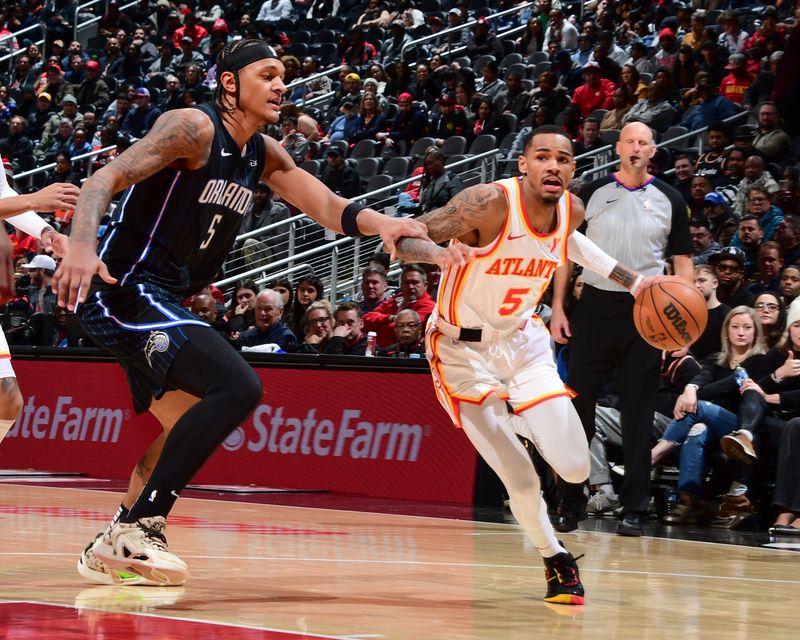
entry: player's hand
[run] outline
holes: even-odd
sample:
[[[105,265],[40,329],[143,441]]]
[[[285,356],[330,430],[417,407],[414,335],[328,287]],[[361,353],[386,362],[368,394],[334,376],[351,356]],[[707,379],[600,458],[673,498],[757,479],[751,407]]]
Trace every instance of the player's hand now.
[[[94,243],[71,240],[66,254],[55,274],[52,286],[58,297],[58,306],[65,308],[69,311],[74,311],[77,304],[84,302],[90,288],[93,275],[98,274],[107,284],[116,284],[117,280],[111,276],[104,262],[100,260],[96,254]]]
[[[668,276],[660,275],[656,275],[652,276],[645,276],[639,284],[635,292],[632,292],[632,295],[636,298],[645,290],[651,286],[666,279]]]
[[[41,189],[30,196],[31,202],[31,210],[43,212],[50,212],[62,209],[74,209],[78,201],[79,189],[77,186],[67,183],[55,183]]]
[[[13,262],[13,249],[12,244],[4,229],[0,229],[0,303],[4,303],[12,299],[16,293],[15,278],[15,272]]]
[[[396,258],[396,249],[395,245],[398,240],[403,237],[413,237],[425,240],[429,240],[427,233],[427,227],[419,221],[408,218],[390,218],[388,217],[381,221],[380,234],[385,250],[389,253],[392,260]]]
[[[48,227],[43,230],[41,237],[42,246],[46,253],[51,253],[58,257],[63,258],[67,252],[69,244],[69,239],[66,235],[59,233]]]
[[[560,344],[567,344],[571,337],[571,333],[569,321],[562,307],[553,305],[552,309],[549,330],[554,341]]]
[[[448,267],[453,267],[457,268],[465,265],[472,260],[475,254],[475,249],[465,244],[459,242],[448,246],[437,253],[436,258],[436,264],[442,268],[443,270]]]

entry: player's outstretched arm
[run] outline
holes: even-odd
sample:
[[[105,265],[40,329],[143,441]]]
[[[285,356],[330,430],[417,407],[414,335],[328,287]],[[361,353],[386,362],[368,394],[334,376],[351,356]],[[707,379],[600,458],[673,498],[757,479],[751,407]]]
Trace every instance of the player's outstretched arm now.
[[[397,245],[398,256],[405,261],[432,263],[442,266],[458,266],[472,258],[474,252],[472,247],[479,245],[479,230],[493,228],[504,219],[506,202],[502,189],[494,185],[481,185],[470,187],[458,193],[445,206],[420,216],[419,221],[427,226],[429,240],[416,238],[401,238]],[[445,248],[438,245],[452,239],[461,240]]]
[[[351,201],[334,194],[325,184],[304,170],[297,167],[283,147],[274,139],[264,136],[267,152],[266,164],[262,178],[281,198],[289,202],[324,226],[338,233],[344,233],[348,235],[380,235],[386,250],[394,257],[396,241],[401,237],[407,236],[421,238],[427,238],[425,227],[418,221],[406,218],[392,218],[370,208],[363,208],[353,205],[358,210],[351,228],[345,228],[348,222],[347,206],[351,205]]]
[[[170,165],[191,170],[201,167],[207,160],[213,134],[213,123],[204,113],[194,109],[182,109],[167,112],[160,117],[147,135],[93,175],[84,183],[75,209],[68,251],[55,275],[53,285],[58,294],[58,305],[72,310],[86,298],[93,275],[97,273],[108,283],[113,284],[117,281],[110,275],[105,265],[96,255],[96,236],[100,220],[107,210],[113,196],[128,187],[143,180]]]

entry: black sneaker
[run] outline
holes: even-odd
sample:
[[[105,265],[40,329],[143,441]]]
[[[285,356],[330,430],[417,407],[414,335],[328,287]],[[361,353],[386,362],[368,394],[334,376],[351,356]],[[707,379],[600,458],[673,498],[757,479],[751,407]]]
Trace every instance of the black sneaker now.
[[[584,511],[579,512],[559,511],[554,523],[553,524],[555,530],[561,533],[571,532],[579,528],[579,522],[587,518],[587,513]]]
[[[640,514],[636,513],[626,513],[617,528],[617,534],[622,536],[631,537],[639,537],[643,535],[642,518]]]
[[[547,602],[572,605],[584,605],[584,588],[580,580],[578,567],[575,558],[568,552],[563,552],[549,558],[543,558],[545,566],[545,574],[548,586],[547,593],[544,599]]]

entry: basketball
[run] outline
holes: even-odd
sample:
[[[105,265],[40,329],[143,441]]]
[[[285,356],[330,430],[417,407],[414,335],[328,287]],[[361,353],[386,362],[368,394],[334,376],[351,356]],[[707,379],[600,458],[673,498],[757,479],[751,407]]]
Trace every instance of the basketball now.
[[[706,302],[703,296],[694,286],[678,276],[668,276],[641,291],[634,303],[634,322],[637,330],[644,340],[654,347],[662,350],[673,351],[690,345],[698,339],[704,330],[707,322],[707,313]]]

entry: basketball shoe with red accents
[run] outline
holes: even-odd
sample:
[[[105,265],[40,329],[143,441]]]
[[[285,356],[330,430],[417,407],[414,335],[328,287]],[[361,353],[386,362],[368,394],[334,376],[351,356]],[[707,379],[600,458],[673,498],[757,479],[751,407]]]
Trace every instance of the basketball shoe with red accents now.
[[[569,552],[563,552],[549,558],[543,558],[545,566],[545,574],[548,588],[544,601],[552,603],[575,605],[584,605],[584,588],[580,580],[579,572],[576,560]]]

